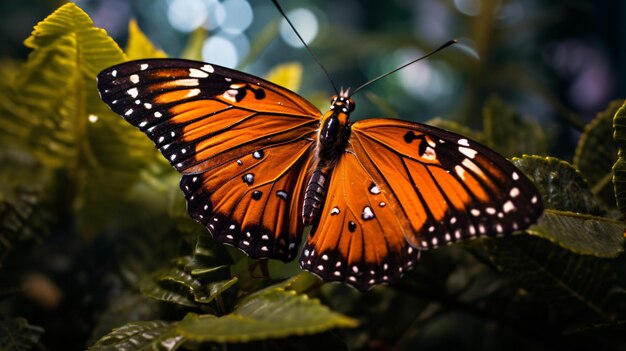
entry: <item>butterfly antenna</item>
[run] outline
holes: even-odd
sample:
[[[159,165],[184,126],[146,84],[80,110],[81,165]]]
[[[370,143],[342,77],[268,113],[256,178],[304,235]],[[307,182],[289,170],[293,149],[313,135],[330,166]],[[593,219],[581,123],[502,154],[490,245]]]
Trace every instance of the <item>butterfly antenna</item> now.
[[[391,71],[381,75],[363,84],[354,90],[350,96],[353,96],[359,91],[371,84],[396,72],[410,65],[428,57],[458,42],[454,39],[447,42],[438,48],[423,56],[405,64]]]
[[[327,77],[331,84],[336,94],[338,95],[340,94],[335,83],[331,78],[329,74],[316,55],[306,43],[301,36],[285,13],[280,5],[277,0],[271,0],[280,13],[290,26],[294,32],[313,58],[323,71]]]

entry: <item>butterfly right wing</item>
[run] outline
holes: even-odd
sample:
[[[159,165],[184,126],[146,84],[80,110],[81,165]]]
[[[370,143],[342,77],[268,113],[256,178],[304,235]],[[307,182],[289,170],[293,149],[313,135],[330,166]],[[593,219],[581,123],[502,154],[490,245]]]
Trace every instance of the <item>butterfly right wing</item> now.
[[[293,92],[259,78],[222,67],[194,61],[167,59],[151,59],[124,63],[105,70],[98,75],[98,87],[103,101],[130,123],[146,134],[174,167],[183,174],[180,186],[186,197],[190,216],[203,223],[218,240],[238,247],[252,257],[268,257],[289,261],[295,257],[303,228],[299,201],[302,193],[321,112]]]

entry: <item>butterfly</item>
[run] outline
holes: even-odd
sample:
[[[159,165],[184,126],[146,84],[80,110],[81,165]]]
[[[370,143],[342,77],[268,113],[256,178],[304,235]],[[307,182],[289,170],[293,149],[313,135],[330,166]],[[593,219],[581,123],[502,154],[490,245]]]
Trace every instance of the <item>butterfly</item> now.
[[[415,265],[420,251],[464,240],[486,236],[498,236],[528,228],[543,212],[542,200],[532,182],[506,159],[483,145],[460,135],[424,124],[385,118],[366,119],[351,123],[350,118],[356,103],[345,90],[332,97],[329,110],[324,114],[298,94],[253,75],[207,63],[176,59],[148,59],[123,63],[104,70],[98,76],[98,87],[102,99],[111,109],[148,136],[176,170],[183,174],[180,185],[186,199],[189,215],[204,225],[216,240],[237,247],[251,257],[291,261],[300,255],[300,266],[327,281],[339,281],[364,291],[377,284],[394,282]],[[310,225],[311,229],[301,250],[304,229]]]

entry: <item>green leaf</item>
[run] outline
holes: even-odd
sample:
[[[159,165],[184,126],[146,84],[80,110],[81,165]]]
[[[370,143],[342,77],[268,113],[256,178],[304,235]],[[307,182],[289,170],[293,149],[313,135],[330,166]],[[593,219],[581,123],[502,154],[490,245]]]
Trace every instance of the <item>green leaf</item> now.
[[[9,318],[5,317],[0,319],[0,350],[7,351],[27,351],[35,349],[34,344],[38,342],[39,339],[44,332],[42,328],[30,325],[25,318]]]
[[[586,182],[578,171],[567,162],[553,157],[531,156],[525,156],[521,158],[516,158],[512,160],[513,164],[519,168],[532,180],[542,196],[543,201],[545,208],[563,211],[567,211],[595,215],[600,215],[604,213]]]
[[[204,27],[199,27],[191,33],[189,37],[186,45],[180,57],[191,60],[202,61],[202,48],[204,43],[207,38],[207,31]]]
[[[615,196],[612,182],[611,182],[613,174],[612,167],[617,160],[617,155],[618,149],[616,141],[612,138],[613,130],[613,118],[624,101],[613,101],[605,111],[598,113],[596,117],[588,124],[587,124],[578,144],[574,158],[573,164],[581,173],[590,185],[592,191],[608,208],[615,208]]]
[[[211,315],[198,315],[190,312],[177,326],[177,332],[189,340],[201,342],[235,343],[274,338],[282,338],[287,336],[313,334],[340,327],[349,328],[357,326],[357,321],[332,311],[315,299],[311,299],[305,295],[298,295],[293,291],[288,291],[278,288],[270,288],[249,296],[240,303],[231,314],[218,317]]]
[[[181,257],[174,260],[171,267],[158,271],[144,280],[140,286],[141,292],[147,296],[158,300],[170,302],[190,307],[198,307],[202,304],[207,304],[211,302],[217,297],[238,282],[236,277],[231,278],[229,264],[232,263],[222,247],[205,234],[199,236],[193,255]]]
[[[485,244],[494,263],[517,284],[544,301],[551,304],[564,324],[569,328],[578,328],[600,322],[614,323],[618,317],[614,309],[615,303],[624,297],[621,289],[616,289],[617,282],[611,269],[609,260],[575,254],[551,244],[543,239],[525,235],[521,235],[493,240],[486,240]]]
[[[301,63],[286,63],[275,66],[265,77],[267,80],[292,91],[296,91],[300,88],[301,80],[303,69]]]
[[[87,350],[98,351],[133,350],[141,351],[156,350],[165,350],[169,351],[178,349],[185,341],[183,337],[175,333],[175,328],[173,324],[168,322],[155,320],[157,321],[132,322],[116,329],[102,338]]]
[[[489,146],[503,155],[509,157],[525,154],[547,154],[547,143],[545,135],[541,126],[536,120],[519,116],[512,108],[508,106],[500,99],[494,96],[489,99],[485,105],[483,111],[483,119],[485,140]]]
[[[559,211],[547,209],[537,223],[526,230],[527,233],[547,239],[574,253],[605,258],[615,258],[621,254],[624,250],[624,231],[625,227],[624,223],[605,218],[564,211]]]
[[[156,48],[146,35],[142,32],[137,23],[134,19],[129,22],[128,35],[129,36],[125,52],[128,60],[133,60],[149,58],[164,58],[168,56],[161,50]]]
[[[613,180],[615,195],[618,207],[623,215],[626,215],[626,101],[615,115],[613,120],[614,138],[618,145],[618,159],[613,168]]]
[[[625,226],[623,223],[599,216],[602,212],[596,200],[581,175],[569,163],[550,157],[526,156],[519,159],[514,159],[513,163],[532,179],[537,187],[543,199],[546,209],[543,216],[539,219],[536,225],[530,227],[526,232],[547,239],[574,253],[604,257],[616,257],[623,251]]]
[[[8,253],[18,247],[33,243],[42,239],[49,231],[49,227],[52,221],[52,216],[48,209],[46,198],[51,176],[39,163],[27,154],[21,151],[4,148],[0,156],[0,162],[3,166],[0,170],[0,266]]]
[[[6,141],[29,150],[46,166],[64,170],[71,188],[66,191],[78,216],[78,225],[84,235],[93,236],[101,227],[133,184],[139,172],[154,153],[154,148],[144,136],[130,128],[124,120],[113,113],[99,98],[95,77],[104,68],[123,61],[123,53],[115,42],[101,29],[95,28],[90,18],[75,4],[69,3],[62,6],[35,27],[32,34],[24,43],[33,50],[17,76],[14,92],[18,108],[10,115],[0,115],[0,123],[10,119],[11,132],[5,135]]]

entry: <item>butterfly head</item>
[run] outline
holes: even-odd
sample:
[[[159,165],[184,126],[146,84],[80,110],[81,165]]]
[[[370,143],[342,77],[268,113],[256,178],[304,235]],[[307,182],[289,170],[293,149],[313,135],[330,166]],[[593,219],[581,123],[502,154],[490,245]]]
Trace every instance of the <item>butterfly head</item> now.
[[[353,99],[347,96],[348,92],[344,93],[343,92],[339,95],[335,95],[331,98],[331,102],[330,111],[340,111],[344,113],[348,114],[354,111],[355,107],[355,103]]]

